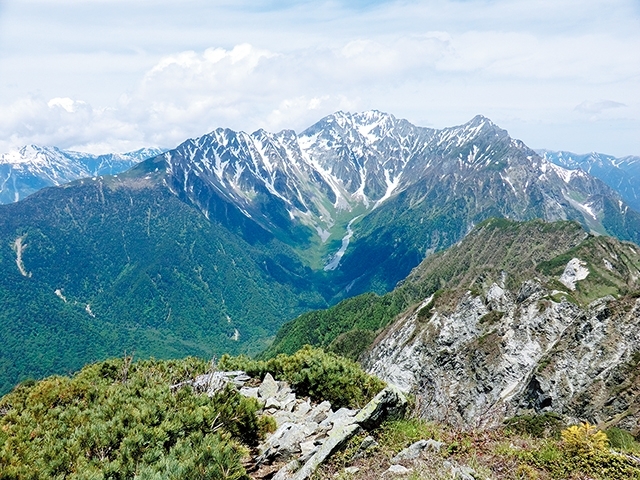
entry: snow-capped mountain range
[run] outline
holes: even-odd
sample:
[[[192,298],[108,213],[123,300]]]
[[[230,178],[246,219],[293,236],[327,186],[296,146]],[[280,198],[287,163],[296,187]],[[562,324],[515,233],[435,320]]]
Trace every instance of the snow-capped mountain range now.
[[[29,145],[16,150],[0,155],[0,203],[9,203],[17,201],[44,187],[60,185],[80,178],[116,174],[126,170],[144,159],[158,155],[164,151],[157,148],[146,148],[122,154],[108,154],[98,155],[59,149],[55,147],[45,147]]]
[[[275,134],[259,130],[251,134],[220,128],[205,136],[185,142],[175,149],[164,154],[170,187],[176,194],[187,198],[208,216],[215,216],[219,199],[237,206],[244,214],[271,230],[290,221],[298,221],[313,228],[324,240],[341,217],[343,234],[349,220],[379,207],[395,196],[416,188],[424,198],[436,190],[441,193],[440,203],[464,193],[465,189],[472,191],[477,205],[499,197],[500,201],[491,201],[496,214],[518,219],[541,217],[548,220],[577,219],[594,231],[604,233],[602,196],[614,198],[620,212],[626,208],[613,191],[585,172],[561,167],[541,156],[484,117],[478,116],[463,125],[439,130],[415,126],[407,121],[376,111],[353,114],[338,112],[325,118],[299,134],[287,129]]]
[[[594,152],[587,154],[576,154],[571,152],[563,151],[536,150],[542,157],[562,167],[573,170],[580,169],[600,179],[620,194],[623,199],[636,210],[640,210],[640,156],[615,157],[610,155]]]

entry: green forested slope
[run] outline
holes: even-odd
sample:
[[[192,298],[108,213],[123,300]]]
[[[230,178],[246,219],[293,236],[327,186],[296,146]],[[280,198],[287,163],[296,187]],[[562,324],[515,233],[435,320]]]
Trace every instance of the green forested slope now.
[[[143,357],[169,358],[196,355],[207,357],[224,353],[256,352],[264,348],[268,339],[283,321],[309,309],[327,305],[312,283],[313,273],[299,261],[292,249],[255,225],[255,235],[239,236],[220,223],[210,221],[198,211],[161,188],[136,180],[107,179],[80,183],[64,189],[47,189],[22,202],[0,207],[0,306],[0,337],[4,340],[0,353],[0,393],[24,378],[74,370],[91,361],[132,351]],[[22,244],[20,272],[16,241]]]

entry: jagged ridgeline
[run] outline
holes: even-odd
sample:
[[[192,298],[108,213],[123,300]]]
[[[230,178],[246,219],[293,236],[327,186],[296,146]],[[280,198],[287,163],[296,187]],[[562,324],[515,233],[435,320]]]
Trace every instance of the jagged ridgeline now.
[[[330,306],[345,298],[367,292],[388,293],[426,257],[461,240],[476,225],[489,218],[575,220],[591,232],[613,235],[625,240],[640,242],[640,215],[625,204],[611,188],[582,171],[571,171],[550,163],[481,115],[463,125],[439,130],[420,127],[387,114],[373,111],[356,114],[337,112],[298,134],[289,129],[275,134],[260,130],[250,134],[221,128],[144,162],[123,174],[77,181],[61,187],[42,190],[15,204],[0,206],[0,302],[0,333],[6,341],[0,352],[0,391],[5,391],[22,378],[76,370],[89,361],[134,351],[141,356],[168,357],[258,352],[265,348],[281,325],[305,312]],[[353,335],[344,341],[366,342],[384,322],[381,316],[398,314],[414,300],[395,297],[373,311],[363,337]],[[332,327],[321,335],[331,341],[344,331]],[[354,300],[366,304],[374,295]]]
[[[60,149],[53,147],[41,147],[33,145],[29,145],[12,152],[0,155],[0,204],[16,202],[41,189],[50,186],[59,185],[82,178],[100,175],[112,175],[125,171],[144,159],[156,156],[165,150],[155,148],[145,148],[135,151],[122,154],[109,154],[97,155]]]

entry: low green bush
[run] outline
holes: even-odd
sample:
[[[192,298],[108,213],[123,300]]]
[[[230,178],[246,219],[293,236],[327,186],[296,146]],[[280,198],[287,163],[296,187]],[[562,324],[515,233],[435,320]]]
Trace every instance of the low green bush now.
[[[505,429],[508,434],[527,435],[536,438],[547,438],[549,437],[559,439],[562,430],[565,426],[561,416],[552,412],[548,412],[538,415],[519,415],[505,420]]]
[[[222,356],[217,367],[223,370],[242,370],[254,377],[262,379],[266,373],[272,374],[276,379],[287,381],[298,394],[307,395],[316,401],[329,400],[334,408],[347,407],[354,407],[359,408],[363,406],[384,387],[384,382],[364,372],[358,364],[350,360],[318,348],[314,348],[307,345],[292,355],[281,354],[269,360],[254,360],[244,356],[233,357],[228,355]]]
[[[611,447],[616,450],[636,454],[640,454],[640,443],[634,438],[632,434],[622,429],[616,427],[612,427],[605,431],[610,443]]]
[[[0,400],[0,479],[139,479],[225,479],[236,480],[247,478],[241,461],[249,446],[256,444],[264,427],[256,414],[259,408],[258,401],[243,397],[230,386],[211,398],[195,393],[188,386],[172,391],[170,385],[207,371],[207,362],[192,358],[176,361],[153,361],[131,362],[130,358],[107,361],[85,367],[73,377],[54,376],[35,383],[23,383]]]

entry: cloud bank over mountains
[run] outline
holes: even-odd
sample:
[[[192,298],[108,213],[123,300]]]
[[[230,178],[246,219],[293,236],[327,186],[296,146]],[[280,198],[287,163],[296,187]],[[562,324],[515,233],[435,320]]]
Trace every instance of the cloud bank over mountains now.
[[[382,109],[421,125],[438,127],[462,123],[481,112],[533,146],[581,151],[598,150],[620,155],[640,152],[640,50],[639,7],[630,1],[535,2],[497,0],[345,3],[266,2],[255,4],[192,1],[176,3],[63,0],[30,0],[25,2],[7,1],[0,13],[0,47],[0,77],[4,87],[0,97],[0,151],[32,143],[99,152],[132,150],[145,145],[168,147],[221,126],[244,130],[293,128],[299,131],[321,116],[337,110]],[[45,41],[46,48],[38,50],[35,43]]]

